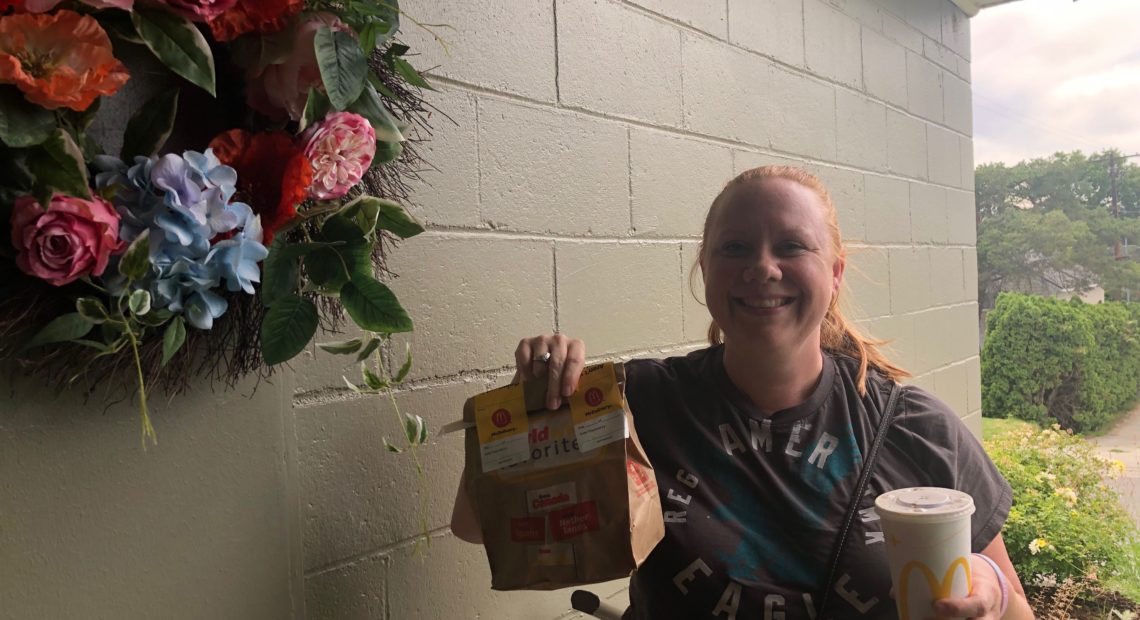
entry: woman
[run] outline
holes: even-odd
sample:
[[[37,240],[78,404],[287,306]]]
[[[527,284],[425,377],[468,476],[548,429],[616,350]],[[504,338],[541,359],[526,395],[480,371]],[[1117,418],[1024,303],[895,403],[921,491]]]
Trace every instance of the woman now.
[[[630,581],[631,615],[636,618],[814,618],[830,563],[829,555],[893,382],[907,377],[846,321],[837,305],[846,261],[833,203],[819,180],[796,167],[770,166],[746,171],[728,183],[713,203],[706,218],[699,258],[707,304],[714,321],[709,330],[710,347],[682,357],[627,362],[627,397],[639,435],[657,475],[666,523],[666,536]],[[940,615],[958,618],[1033,618],[999,532],[1011,506],[1011,490],[973,437],[944,403],[919,388],[905,387],[829,594],[827,617],[896,618],[882,532],[872,502],[879,493],[908,486],[942,486],[966,491],[976,500],[971,535],[973,590],[968,597],[938,601]],[[521,340],[515,358],[522,378],[548,378],[548,407],[555,408],[574,390],[585,359],[584,343],[558,334]],[[462,539],[477,540],[479,533],[461,492],[452,528]]]

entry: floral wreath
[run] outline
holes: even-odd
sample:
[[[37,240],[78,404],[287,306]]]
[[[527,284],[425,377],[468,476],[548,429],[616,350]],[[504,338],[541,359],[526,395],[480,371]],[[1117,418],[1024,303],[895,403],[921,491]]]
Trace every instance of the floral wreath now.
[[[345,381],[356,392],[388,392],[409,373],[411,357],[390,377],[381,355],[389,335],[412,330],[411,319],[375,271],[384,272],[385,241],[411,237],[424,230],[401,206],[419,161],[412,138],[429,130],[420,89],[432,88],[404,57],[409,48],[394,41],[401,15],[396,0],[0,0],[0,208],[0,360],[58,385],[86,384],[88,394],[102,387],[106,405],[115,386],[136,386],[144,444],[157,441],[147,410],[147,384],[157,384],[172,397],[186,389],[192,376],[203,376],[231,387],[250,372],[264,377],[308,347],[319,326],[336,330],[345,311],[365,337],[320,346],[327,351],[355,356],[362,366],[363,384]],[[160,89],[125,124],[117,117],[106,122],[123,136],[119,157],[105,153],[92,135],[101,101],[114,96],[131,78],[130,55],[161,65],[172,87]],[[180,118],[192,114],[221,126],[202,141],[201,122],[183,151],[163,152]],[[412,447],[427,439],[422,419],[396,412]],[[180,110],[179,98],[198,102]]]

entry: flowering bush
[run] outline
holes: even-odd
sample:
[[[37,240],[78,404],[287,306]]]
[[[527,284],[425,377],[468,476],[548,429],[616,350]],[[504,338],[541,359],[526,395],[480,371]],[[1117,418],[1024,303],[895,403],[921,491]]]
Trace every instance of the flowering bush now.
[[[1014,494],[1013,506],[1003,531],[1004,540],[1013,563],[1028,583],[1042,580],[1059,582],[1068,577],[1107,579],[1129,570],[1134,560],[1128,550],[1137,538],[1136,528],[1114,492],[1103,483],[1104,476],[1121,476],[1124,466],[1120,461],[1110,461],[1098,457],[1090,444],[1078,436],[1056,426],[1043,430],[1035,428],[1011,431],[986,441],[986,449],[1003,475],[1011,484]]]
[[[366,337],[326,346],[326,350],[353,355],[365,366],[360,392],[378,392],[406,376],[411,358],[395,376],[387,378],[378,349],[390,334],[413,329],[410,318],[375,272],[383,238],[408,238],[424,230],[396,202],[365,194],[365,182],[378,166],[396,161],[404,150],[409,94],[430,86],[402,57],[409,49],[392,41],[400,23],[397,1],[303,0],[23,0],[0,2],[0,165],[0,225],[8,228],[0,244],[0,358],[44,371],[43,360],[57,360],[74,380],[92,369],[130,359],[137,381],[144,439],[154,438],[147,411],[146,382],[173,362],[189,368],[197,342],[206,357],[227,356],[235,374],[251,371],[250,352],[267,368],[290,360],[310,344],[321,321],[336,324],[342,307]],[[241,76],[241,83],[219,85],[246,96],[243,124],[195,138],[194,148],[163,152],[177,118],[181,88],[161,90],[124,124],[122,151],[107,154],[87,132],[103,98],[113,96],[130,78],[129,68],[114,55],[120,46],[141,45],[189,87],[218,96],[217,74]],[[400,421],[412,446],[424,440],[423,420],[405,415]]]

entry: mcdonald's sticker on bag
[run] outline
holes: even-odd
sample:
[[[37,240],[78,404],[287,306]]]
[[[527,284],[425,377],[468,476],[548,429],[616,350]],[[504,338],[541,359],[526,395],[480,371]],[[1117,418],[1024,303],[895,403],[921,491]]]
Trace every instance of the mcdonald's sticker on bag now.
[[[522,385],[514,384],[474,396],[475,420],[482,460],[482,472],[488,472],[529,461],[530,453],[528,442],[528,422],[526,412],[525,398]]]
[[[618,384],[613,364],[606,363],[584,371],[579,381],[579,387],[570,398],[570,407],[576,435],[580,450],[586,452],[615,441],[623,440],[629,436],[623,405],[622,394]]]

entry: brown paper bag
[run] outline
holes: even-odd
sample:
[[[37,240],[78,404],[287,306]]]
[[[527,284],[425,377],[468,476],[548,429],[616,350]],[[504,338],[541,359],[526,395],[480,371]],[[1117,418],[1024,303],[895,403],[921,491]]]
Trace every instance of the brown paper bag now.
[[[644,560],[665,533],[655,475],[637,438],[624,396],[624,369],[620,364],[606,363],[586,368],[569,404],[554,412],[544,409],[545,381],[531,381],[500,388],[469,399],[464,405],[464,421],[469,424],[465,440],[468,493],[481,524],[484,543],[492,574],[493,590],[531,589],[548,590],[627,577]]]

